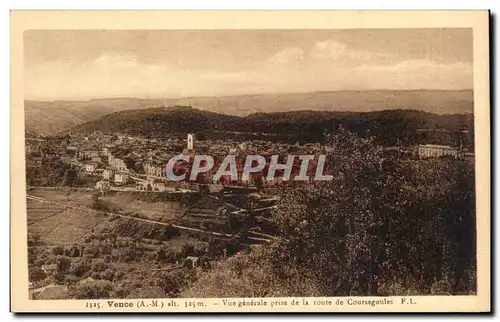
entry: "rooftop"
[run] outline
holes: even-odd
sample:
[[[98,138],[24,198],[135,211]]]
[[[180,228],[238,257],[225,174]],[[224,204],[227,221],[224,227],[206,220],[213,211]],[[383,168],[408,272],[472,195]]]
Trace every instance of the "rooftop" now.
[[[419,145],[419,147],[438,148],[441,149],[456,149],[452,147],[447,145],[428,144],[424,144],[426,145]]]

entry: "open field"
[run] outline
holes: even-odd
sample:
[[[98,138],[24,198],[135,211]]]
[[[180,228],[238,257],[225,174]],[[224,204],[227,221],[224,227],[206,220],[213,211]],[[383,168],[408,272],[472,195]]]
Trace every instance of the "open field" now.
[[[60,210],[54,215],[36,221],[32,218],[40,217],[43,213],[54,211],[52,205],[39,203],[28,203],[28,222],[33,222],[28,228],[28,233],[38,235],[41,242],[52,245],[63,245],[81,241],[86,235],[100,224],[109,220],[105,215],[90,214],[72,209]]]
[[[48,199],[52,201],[59,202],[65,202],[69,201],[77,203],[81,205],[87,206],[91,206],[92,200],[92,191],[88,191],[79,189],[59,188],[54,189],[36,188],[31,188],[28,192],[28,194]]]
[[[122,213],[132,213],[140,216],[144,218],[157,219],[163,221],[168,221],[180,216],[185,213],[185,208],[179,202],[169,201],[147,202],[136,197],[138,193],[128,192],[110,192],[101,199],[112,208]],[[29,194],[56,202],[70,203],[88,207],[92,207],[92,199],[93,191],[80,190],[63,188],[57,189],[42,189],[34,188],[29,191]]]
[[[48,206],[39,202],[32,200],[27,199],[27,208],[29,212],[28,221],[28,226],[38,222],[43,221],[57,215],[62,212],[66,210],[63,206]]]

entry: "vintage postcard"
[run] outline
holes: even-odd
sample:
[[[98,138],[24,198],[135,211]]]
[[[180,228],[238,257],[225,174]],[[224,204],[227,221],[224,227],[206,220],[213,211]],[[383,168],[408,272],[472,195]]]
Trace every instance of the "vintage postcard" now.
[[[17,312],[490,312],[490,174],[489,13],[485,11],[91,11],[11,11],[11,310]]]

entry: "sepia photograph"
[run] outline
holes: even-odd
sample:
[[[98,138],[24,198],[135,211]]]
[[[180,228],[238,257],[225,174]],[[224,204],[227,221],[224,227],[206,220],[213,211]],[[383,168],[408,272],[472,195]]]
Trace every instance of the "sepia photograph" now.
[[[474,26],[439,26],[386,27],[377,25],[306,27],[232,27],[110,28],[97,27],[78,28],[28,28],[19,33],[19,93],[11,108],[17,110],[18,155],[10,155],[18,170],[19,207],[12,211],[20,241],[13,244],[19,251],[11,265],[22,285],[15,285],[26,309],[55,311],[66,302],[76,311],[122,310],[205,311],[281,311],[293,306],[295,311],[407,311],[425,311],[421,299],[446,297],[447,301],[473,299],[478,311],[489,311],[489,180],[475,169],[489,170],[489,120],[488,61],[478,73],[476,58],[488,53],[488,12],[468,12],[487,33],[476,39]],[[462,308],[434,303],[434,310],[454,311]],[[479,266],[485,272],[481,290]],[[461,309],[474,310],[471,303]]]

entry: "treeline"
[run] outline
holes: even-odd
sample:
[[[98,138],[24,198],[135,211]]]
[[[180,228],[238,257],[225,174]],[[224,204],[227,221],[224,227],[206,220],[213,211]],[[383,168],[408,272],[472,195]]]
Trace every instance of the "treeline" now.
[[[379,144],[385,145],[431,143],[473,147],[473,114],[440,115],[412,110],[388,110],[372,112],[348,112],[302,111],[275,113],[258,113],[243,117],[239,117],[199,110],[189,107],[169,107],[123,111],[108,115],[98,120],[91,121],[75,127],[71,132],[76,133],[89,133],[95,131],[106,133],[124,133],[149,137],[161,137],[173,134],[195,132],[208,139],[226,138],[231,137],[242,139],[260,139],[279,141],[324,142],[324,134],[334,132],[342,127],[362,137],[374,136]]]

